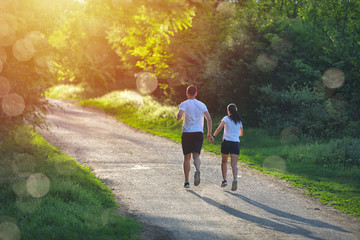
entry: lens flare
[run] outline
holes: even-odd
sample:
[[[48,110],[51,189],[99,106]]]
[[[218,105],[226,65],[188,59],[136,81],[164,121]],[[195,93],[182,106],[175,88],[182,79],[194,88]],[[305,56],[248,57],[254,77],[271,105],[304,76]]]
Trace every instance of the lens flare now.
[[[271,48],[278,54],[280,54],[287,51],[292,47],[292,43],[290,41],[279,38],[272,40],[271,44]]]
[[[344,82],[345,79],[344,74],[340,69],[336,68],[331,68],[327,70],[326,70],[323,75],[322,78],[323,82],[328,88],[333,89],[341,87]]]
[[[66,161],[58,159],[59,160],[55,162],[55,167],[57,171],[60,175],[70,175],[73,171],[72,167],[70,166],[72,166],[72,162],[68,161]]]
[[[18,116],[22,114],[25,108],[25,104],[24,100],[20,95],[16,94],[8,94],[3,97],[2,104],[2,108],[4,113],[11,117]]]
[[[284,159],[279,156],[271,156],[267,158],[266,158],[264,162],[263,163],[263,167],[270,170],[282,173],[286,172],[286,164]]]
[[[20,197],[25,197],[29,196],[29,194],[27,190],[26,181],[27,180],[22,177],[17,177],[14,181],[12,185],[12,189],[17,196]]]
[[[18,175],[21,175],[25,173],[31,173],[35,171],[36,165],[36,161],[34,157],[31,155],[26,153],[24,154],[17,154],[14,158],[12,162],[12,168],[14,173]]]
[[[33,31],[29,33],[23,38],[26,40],[30,41],[32,44],[36,52],[37,51],[38,51],[47,47],[48,43],[46,38],[45,35],[38,31]]]
[[[0,60],[4,65],[6,62],[7,58],[7,54],[5,49],[1,47],[0,48]]]
[[[34,56],[34,60],[36,64],[36,65],[42,68],[47,68],[49,67],[50,57],[46,55],[36,55]]]
[[[12,48],[14,57],[19,61],[24,62],[24,61],[28,61],[33,57],[35,53],[35,49],[31,41],[27,39],[21,39],[17,41],[16,41]]]
[[[10,88],[10,84],[8,80],[8,79],[2,76],[0,76],[0,97],[3,97],[9,93],[11,86]]]
[[[281,143],[286,144],[292,144],[298,142],[299,138],[299,129],[295,127],[291,126],[283,129],[280,134],[280,139]]]
[[[257,57],[256,64],[259,69],[264,72],[268,72],[272,71],[277,67],[278,63],[277,59],[273,56],[268,56],[264,54],[262,54]]]
[[[0,19],[0,38],[7,36],[10,27],[5,19],[1,18]]]
[[[314,94],[319,97],[323,98],[327,98],[331,96],[333,93],[335,89],[331,89],[327,87],[323,84],[322,79],[318,79],[313,82],[313,86]]]
[[[0,224],[0,239],[9,240],[19,240],[21,239],[21,235],[20,231],[18,227],[15,223],[11,222],[4,222]]]
[[[12,26],[8,24],[7,20],[4,20],[6,19],[0,17],[0,46],[5,47],[7,47],[13,44],[16,40],[16,36],[15,31]]]
[[[18,197],[15,204],[22,212],[29,213],[36,211],[37,209],[41,207],[41,202],[38,198],[26,197]]]
[[[28,178],[26,185],[27,186],[27,190],[30,194],[32,196],[38,198],[45,196],[49,191],[50,189],[50,182],[49,178],[45,175],[41,173],[37,173],[32,175]]]
[[[217,11],[218,12],[224,16],[229,18],[235,15],[236,14],[236,10],[235,5],[229,2],[221,2],[217,7],[216,9]]]
[[[158,81],[156,76],[153,74],[149,72],[140,72],[142,73],[135,74],[137,88],[141,93],[146,94],[152,93],[156,89],[158,85]]]

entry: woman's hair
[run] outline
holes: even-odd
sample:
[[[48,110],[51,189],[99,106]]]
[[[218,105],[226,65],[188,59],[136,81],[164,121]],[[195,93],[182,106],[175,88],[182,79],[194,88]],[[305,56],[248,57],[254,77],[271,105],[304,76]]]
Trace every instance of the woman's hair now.
[[[232,103],[227,106],[227,109],[230,114],[230,119],[236,123],[244,121],[242,119],[237,112],[237,108],[235,104]]]

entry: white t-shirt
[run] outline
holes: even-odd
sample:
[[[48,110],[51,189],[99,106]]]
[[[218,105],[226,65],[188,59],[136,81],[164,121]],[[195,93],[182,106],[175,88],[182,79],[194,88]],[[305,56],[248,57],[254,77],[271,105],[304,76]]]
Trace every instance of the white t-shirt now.
[[[243,126],[241,121],[235,124],[235,122],[231,120],[229,116],[226,116],[221,120],[225,122],[224,129],[223,139],[228,140],[226,141],[240,142],[239,136],[240,134],[240,130]]]
[[[184,111],[183,132],[203,132],[204,122],[204,113],[208,111],[208,110],[205,104],[200,101],[196,99],[188,99],[180,104],[180,110]]]

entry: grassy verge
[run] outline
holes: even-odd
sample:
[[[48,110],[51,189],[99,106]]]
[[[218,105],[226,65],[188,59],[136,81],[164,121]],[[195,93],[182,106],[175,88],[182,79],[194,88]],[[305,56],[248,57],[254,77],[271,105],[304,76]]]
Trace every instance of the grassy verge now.
[[[331,160],[334,154],[328,149],[338,146],[330,141],[322,143],[294,143],[293,139],[279,139],[268,135],[266,131],[259,129],[245,129],[241,144],[241,152],[240,161],[244,162],[249,166],[287,181],[300,188],[307,194],[316,198],[321,202],[332,206],[344,212],[360,218],[360,170],[358,167],[348,168],[341,167]],[[154,134],[170,138],[175,141],[180,142],[181,130],[181,123],[177,122],[175,118],[178,108],[174,106],[163,106],[148,96],[144,97],[132,91],[120,91],[110,93],[98,98],[90,99],[80,102],[80,105],[91,107],[100,108],[109,114],[132,126]],[[204,149],[220,154],[220,136],[214,143],[210,144],[205,141],[204,145]],[[222,116],[213,116],[214,128],[219,123]],[[329,164],[325,164],[327,160]]]
[[[82,166],[43,139],[39,133],[24,125],[14,130],[0,142],[0,239],[7,239],[139,239],[140,224],[133,220],[122,216],[117,213],[117,207],[112,192],[87,168]]]

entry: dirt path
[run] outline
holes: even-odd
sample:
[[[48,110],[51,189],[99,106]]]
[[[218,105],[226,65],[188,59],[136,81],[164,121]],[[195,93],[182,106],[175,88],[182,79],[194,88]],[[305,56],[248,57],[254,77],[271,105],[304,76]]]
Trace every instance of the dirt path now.
[[[54,125],[49,132],[42,132],[45,138],[81,163],[94,169],[95,174],[112,189],[120,206],[120,212],[141,221],[146,227],[143,235],[143,239],[250,239],[315,239],[319,240],[360,239],[360,221],[339,213],[331,208],[324,206],[305,196],[287,184],[240,165],[238,190],[232,193],[229,186],[225,189],[220,187],[221,178],[219,157],[207,152],[202,152],[201,183],[195,188],[192,182],[190,189],[183,189],[182,154],[180,144],[136,130],[104,114],[57,100],[50,100],[63,108],[63,111],[58,108],[48,115],[48,122]],[[195,171],[191,169],[191,181]]]

